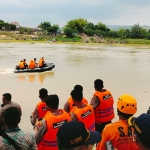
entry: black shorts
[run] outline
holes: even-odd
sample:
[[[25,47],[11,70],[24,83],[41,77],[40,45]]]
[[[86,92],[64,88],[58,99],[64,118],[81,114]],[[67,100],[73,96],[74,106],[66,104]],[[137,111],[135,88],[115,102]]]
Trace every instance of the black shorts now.
[[[104,128],[107,124],[111,123],[111,121],[110,121],[103,123],[99,124],[95,124],[96,131],[100,132],[101,134]]]

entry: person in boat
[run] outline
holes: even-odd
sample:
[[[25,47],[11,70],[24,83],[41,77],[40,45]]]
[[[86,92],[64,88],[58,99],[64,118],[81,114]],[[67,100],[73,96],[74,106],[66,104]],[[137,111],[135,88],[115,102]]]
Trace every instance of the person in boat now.
[[[36,58],[34,58],[34,62],[36,67],[38,67],[38,63],[36,62]]]
[[[66,123],[70,121],[71,119],[69,114],[63,110],[58,108],[59,104],[59,97],[56,95],[49,95],[44,99],[46,104],[46,107],[48,111],[42,120],[39,127],[36,128],[38,128],[35,136],[35,139],[38,146],[38,150],[49,150],[47,149],[54,150],[58,150],[57,140],[56,135],[60,126],[61,126]]]
[[[33,69],[37,67],[36,66],[34,60],[31,60],[28,66],[29,69]]]
[[[46,64],[44,60],[44,57],[41,57],[39,61],[39,67],[41,68],[46,66]]]
[[[25,67],[23,62],[22,59],[19,63],[19,66],[15,68],[18,69],[25,69]]]
[[[23,59],[24,67],[27,68],[28,68],[28,66],[26,62],[26,59]]]
[[[36,120],[44,117],[47,112],[46,105],[45,101],[43,100],[48,96],[48,92],[47,89],[43,88],[42,87],[39,91],[39,97],[41,101],[39,102],[34,110],[34,111],[30,117],[31,124],[34,126],[36,124]]]
[[[67,101],[64,106],[64,110],[68,113],[70,113],[72,109],[75,105],[71,96]],[[74,90],[78,90],[82,92],[83,92],[83,87],[80,85],[75,85],[74,88]],[[82,103],[88,104],[88,102],[83,96]]]

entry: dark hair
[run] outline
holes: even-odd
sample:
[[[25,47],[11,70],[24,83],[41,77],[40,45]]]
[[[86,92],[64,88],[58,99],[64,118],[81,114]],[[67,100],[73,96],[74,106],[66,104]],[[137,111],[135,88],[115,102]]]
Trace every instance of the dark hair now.
[[[25,61],[26,61],[26,59],[22,59]]]
[[[36,58],[33,59],[36,60]]]
[[[47,97],[48,96],[48,92],[47,89],[43,88],[42,87],[39,91],[39,97],[43,99]]]
[[[122,116],[123,118],[127,120],[128,119],[134,115],[132,114],[128,114],[122,113],[121,110],[120,112],[118,108],[117,110],[117,114]]]
[[[4,120],[6,124],[8,127],[9,128],[16,127],[20,121],[20,116],[21,118],[20,113],[18,109],[14,107],[11,107],[7,109],[6,110],[4,114]]]
[[[55,95],[50,95],[45,98],[44,100],[46,104],[47,105],[51,108],[54,109],[58,109],[59,101],[59,97],[58,96],[54,94]]]
[[[74,90],[81,90],[79,91],[83,92],[83,87],[80,85],[75,85],[74,88]]]
[[[82,101],[83,97],[83,95],[82,91],[78,90],[72,90],[71,95],[73,99],[79,102]]]
[[[103,81],[100,79],[96,79],[94,82],[94,87],[99,90],[101,90],[104,86],[103,85]]]
[[[5,100],[11,101],[11,97],[12,97],[10,93],[6,93],[1,96],[5,97]]]

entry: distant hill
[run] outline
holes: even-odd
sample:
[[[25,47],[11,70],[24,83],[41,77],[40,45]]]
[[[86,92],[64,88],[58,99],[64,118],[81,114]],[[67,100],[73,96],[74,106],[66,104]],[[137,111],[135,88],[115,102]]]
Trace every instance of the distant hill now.
[[[132,25],[127,26],[123,25],[108,25],[106,26],[112,30],[118,30],[123,28],[124,29],[131,29],[133,25],[131,26]],[[140,27],[144,28],[149,29],[150,29],[150,26],[144,25]]]

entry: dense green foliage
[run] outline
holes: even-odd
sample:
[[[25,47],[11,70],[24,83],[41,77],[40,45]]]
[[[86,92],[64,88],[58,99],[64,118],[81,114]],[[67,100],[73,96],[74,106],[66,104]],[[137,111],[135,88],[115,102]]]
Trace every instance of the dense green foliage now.
[[[12,24],[10,24],[6,22],[5,22],[2,20],[0,20],[0,31],[3,27],[7,30],[11,30],[12,31],[16,30],[16,26]]]
[[[57,30],[60,30],[58,25],[54,25],[52,26],[50,22],[44,21],[45,22],[41,22],[41,23],[38,27],[42,29],[44,31],[46,31],[51,34],[55,34],[59,31]]]

